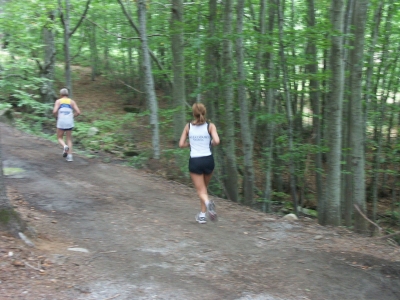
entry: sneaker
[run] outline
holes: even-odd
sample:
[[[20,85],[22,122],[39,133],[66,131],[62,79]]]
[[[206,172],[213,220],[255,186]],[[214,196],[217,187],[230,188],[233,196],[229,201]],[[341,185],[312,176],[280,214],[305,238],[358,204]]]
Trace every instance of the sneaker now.
[[[72,162],[73,161],[73,157],[72,154],[68,154],[66,158],[67,163],[68,162]]]
[[[200,213],[199,212],[196,216],[196,218],[195,218],[197,222],[201,224],[205,224],[206,222],[206,217],[200,217]]]
[[[63,156],[64,158],[67,157],[69,149],[70,148],[66,145],[65,144],[63,152]]]
[[[214,201],[209,201],[207,209],[208,214],[211,221],[217,221],[217,214],[215,210],[215,205]]]

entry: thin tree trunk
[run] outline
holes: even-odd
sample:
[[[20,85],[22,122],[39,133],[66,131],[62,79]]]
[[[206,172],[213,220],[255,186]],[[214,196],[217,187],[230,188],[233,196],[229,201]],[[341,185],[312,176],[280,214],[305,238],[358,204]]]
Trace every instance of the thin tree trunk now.
[[[44,54],[45,54],[43,67],[41,67],[41,77],[45,79],[40,91],[43,103],[53,103],[56,97],[56,93],[54,92],[53,81],[54,81],[55,69],[56,48],[55,41],[55,32],[52,25],[54,24],[55,16],[55,11],[51,11],[48,16],[49,16],[49,24],[45,27],[43,32],[44,38]]]
[[[143,68],[145,80],[145,90],[148,102],[150,109],[150,123],[152,130],[153,159],[159,159],[160,157],[159,125],[158,118],[158,105],[154,86],[154,82],[148,46],[146,27],[146,5],[145,0],[138,0],[137,4],[138,6],[139,28],[141,43],[142,50]]]
[[[316,44],[317,40],[317,36],[311,36],[309,40],[307,54],[308,52],[310,62],[307,67],[310,77],[309,88],[310,86],[310,98],[313,111],[313,130],[315,138],[315,144],[320,150],[321,144],[321,126],[320,83],[318,79],[318,66],[317,49]],[[318,150],[314,158],[316,171],[315,172],[315,177],[317,204],[320,208],[322,197],[322,176],[321,172],[323,167],[322,162],[322,153]],[[315,4],[314,0],[308,0],[308,26],[311,28],[315,28],[316,23],[315,16]]]
[[[289,80],[286,62],[284,47],[283,17],[283,4],[281,0],[277,0],[278,8],[278,12],[279,41],[279,45],[280,61],[281,67],[283,74],[284,96],[285,101],[288,124],[287,135],[288,133],[288,151],[290,156],[289,161],[289,170],[290,176],[289,180],[292,199],[295,213],[298,214],[298,200],[296,188],[295,175],[295,170],[293,158],[293,121],[292,106],[289,88]]]
[[[389,78],[387,76],[383,78],[382,84],[382,88],[384,92],[381,93],[381,103],[379,109],[380,113],[376,123],[377,140],[376,141],[376,152],[374,156],[374,162],[372,184],[372,192],[373,208],[372,217],[373,221],[376,221],[377,209],[380,173],[382,156],[383,132],[383,127],[385,123],[387,115],[386,116],[387,100],[391,91],[391,86],[393,82],[393,78]],[[385,69],[385,74],[394,74],[394,70],[396,69],[397,62],[394,62],[393,67]],[[388,85],[386,85],[386,81],[390,81]]]
[[[99,61],[97,48],[96,31],[96,27],[93,23],[88,25],[89,37],[90,50],[91,64],[91,71],[92,69],[91,76],[91,80],[95,82],[96,77],[98,74],[98,61]]]
[[[233,80],[232,37],[232,25],[233,7],[232,0],[225,0],[224,7],[224,26],[223,33],[224,31],[223,50],[223,75],[224,85],[225,111],[225,128],[224,132],[226,144],[225,147],[226,155],[225,159],[226,173],[227,174],[224,179],[226,192],[228,199],[237,202],[239,201],[238,186],[238,174],[236,158],[235,133],[234,96],[234,88],[232,84]]]
[[[269,49],[265,55],[266,56],[265,63],[265,68],[267,72],[266,76],[267,80],[265,106],[267,115],[272,115],[274,112],[274,92],[273,83],[275,79],[275,67],[273,59],[273,42],[272,37],[274,29],[276,7],[275,0],[269,0],[268,5],[269,3],[268,11],[269,9],[268,24],[268,33],[270,37],[268,43]],[[265,186],[263,208],[263,212],[270,212],[271,208],[273,189],[272,191],[273,173],[273,158],[274,136],[274,131],[275,125],[271,119],[267,120],[265,136],[265,152],[266,168],[265,172],[266,176],[265,181]],[[265,0],[261,0],[260,23],[265,17]]]
[[[185,94],[185,86],[184,63],[184,47],[183,16],[183,0],[172,0],[171,23],[171,29],[172,33],[171,38],[171,46],[173,61],[172,59],[173,81],[173,91],[172,95],[174,104],[173,106],[175,110],[174,117],[174,142],[178,142],[183,128],[185,125],[185,105],[186,101]]]
[[[350,93],[350,76],[348,76],[345,81],[344,94],[348,101],[344,101],[343,110],[342,142],[342,160],[347,162],[342,166],[343,170],[341,180],[341,204],[342,216],[344,217],[346,226],[352,226],[352,216],[353,208],[352,204],[353,194],[353,178],[351,172],[352,157],[350,149],[351,147],[350,133],[351,127],[351,102],[348,98]],[[355,0],[348,0],[346,5],[344,30],[344,61],[346,70],[350,69],[351,66],[348,62],[348,55],[350,47],[348,42],[352,40],[348,38],[350,30],[352,24],[354,7]]]
[[[379,1],[379,3],[374,15],[373,24],[374,24],[372,33],[371,42],[369,46],[368,56],[368,60],[366,74],[364,91],[364,98],[365,106],[363,115],[364,119],[364,127],[367,123],[368,114],[368,110],[370,105],[370,101],[371,85],[374,67],[374,59],[375,49],[377,42],[379,34],[379,29],[382,18],[382,13],[385,0]],[[366,128],[364,128],[364,136],[366,133]]]
[[[248,102],[245,85],[246,77],[244,65],[244,55],[243,34],[244,0],[238,0],[237,5],[237,32],[236,44],[237,66],[239,83],[238,84],[238,100],[240,108],[240,116],[241,132],[244,157],[244,177],[243,181],[244,195],[244,202],[250,205],[253,205],[254,193],[254,177],[253,154],[253,141],[249,116]]]
[[[208,4],[209,8],[208,27],[208,38],[205,51],[205,62],[204,66],[205,70],[205,75],[203,80],[204,86],[208,87],[203,100],[207,108],[207,114],[216,125],[221,135],[222,131],[221,124],[217,107],[219,107],[219,100],[221,97],[220,85],[215,85],[222,79],[218,76],[221,72],[220,67],[220,55],[219,50],[221,45],[218,39],[215,38],[217,34],[217,24],[218,20],[217,15],[217,0],[209,0]],[[224,147],[215,147],[213,150],[213,155],[216,162],[214,173],[214,177],[222,188],[225,197],[228,197],[228,193],[225,186],[224,177],[222,174],[226,174],[226,167],[224,161]]]
[[[71,59],[70,54],[70,44],[69,46],[70,38],[70,2],[69,0],[65,0],[65,9],[63,15],[64,15],[63,19],[64,31],[64,60],[65,66],[64,64],[65,72],[65,83],[66,87],[69,91],[69,97],[73,97],[72,85],[71,74],[71,68],[70,63]],[[60,9],[62,9],[62,5],[61,0],[58,0]]]
[[[65,10],[63,10],[62,4],[61,0],[58,0],[59,9],[61,12],[61,19],[63,24],[64,32],[64,42],[65,76],[65,84],[69,91],[69,97],[73,97],[72,83],[71,72],[71,66],[70,43],[70,39],[79,27],[86,15],[89,9],[91,0],[87,0],[85,9],[80,19],[76,25],[71,31],[70,26],[70,9],[71,9],[69,0],[65,0]]]

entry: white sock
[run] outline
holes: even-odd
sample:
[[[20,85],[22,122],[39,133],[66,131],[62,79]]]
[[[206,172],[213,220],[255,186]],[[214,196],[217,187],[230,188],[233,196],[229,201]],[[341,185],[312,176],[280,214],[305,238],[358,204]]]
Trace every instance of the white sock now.
[[[210,202],[208,201],[210,200],[206,200],[205,203],[205,204],[208,210],[208,206]]]
[[[206,215],[206,213],[202,212],[200,212],[199,217],[205,217]]]

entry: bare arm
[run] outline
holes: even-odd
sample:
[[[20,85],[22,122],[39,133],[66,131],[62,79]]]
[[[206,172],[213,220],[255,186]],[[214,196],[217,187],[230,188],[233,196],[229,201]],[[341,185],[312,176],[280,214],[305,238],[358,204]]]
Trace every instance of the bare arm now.
[[[71,105],[74,111],[74,116],[76,117],[80,115],[81,113],[81,112],[78,106],[74,100],[71,100]]]
[[[57,117],[59,106],[60,108],[60,101],[58,100],[57,99],[54,105],[53,111],[53,115],[56,117]]]
[[[189,126],[190,125],[186,124],[183,130],[179,143],[179,147],[182,148],[188,147],[190,146],[188,141],[187,140],[189,130]]]
[[[220,144],[220,140],[219,136],[217,132],[216,126],[214,124],[210,124],[210,127],[209,128],[212,139],[212,143],[211,141],[212,146],[215,146]]]

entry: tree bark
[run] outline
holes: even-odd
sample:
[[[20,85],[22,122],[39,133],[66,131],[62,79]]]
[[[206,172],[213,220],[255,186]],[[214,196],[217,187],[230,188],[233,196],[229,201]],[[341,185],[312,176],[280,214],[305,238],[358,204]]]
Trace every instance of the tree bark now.
[[[273,45],[273,40],[272,38],[274,29],[276,8],[275,0],[268,0],[268,33],[269,37],[268,44],[268,50],[265,54],[265,68],[267,73],[266,76],[266,96],[265,101],[266,113],[268,116],[272,116],[274,112],[274,92],[273,83],[275,80],[275,71]],[[274,136],[274,131],[275,125],[271,117],[266,121],[265,144],[265,155],[266,165],[265,176],[266,174],[265,183],[263,210],[265,212],[270,212],[271,210],[272,197],[273,189],[272,191],[273,173],[273,158]],[[264,22],[261,20],[265,18],[265,0],[260,0],[260,22]],[[267,25],[259,25],[262,28]]]
[[[340,207],[341,185],[341,151],[342,139],[341,135],[342,115],[342,109],[344,86],[343,40],[344,6],[344,0],[332,0],[331,11],[331,20],[333,33],[331,36],[331,62],[330,64],[332,76],[330,86],[331,91],[329,100],[326,107],[327,113],[327,133],[326,137],[328,149],[327,164],[327,174],[325,190],[324,194],[325,198],[324,209],[319,220],[320,224],[338,226],[341,224],[341,211]]]
[[[65,79],[65,86],[69,91],[69,97],[73,97],[72,85],[71,74],[71,69],[70,44],[69,46],[70,38],[70,2],[69,0],[65,0],[65,9],[63,13],[62,12],[62,17],[64,33],[64,57]],[[60,10],[62,9],[62,5],[61,0],[58,0],[59,4]]]
[[[283,75],[283,82],[284,96],[286,108],[286,113],[288,125],[287,133],[288,137],[288,142],[289,162],[289,172],[290,176],[289,181],[290,188],[294,209],[295,214],[298,215],[298,200],[296,187],[296,183],[295,170],[293,158],[293,118],[291,98],[289,87],[289,79],[284,48],[285,48],[284,42],[283,21],[283,4],[282,0],[277,0],[278,8],[278,16],[279,38],[279,47],[280,63]]]
[[[55,11],[50,11],[48,15],[49,19],[49,24],[43,28],[44,46],[44,64],[41,69],[41,77],[45,79],[40,91],[41,97],[43,103],[53,103],[57,95],[54,91],[53,85],[55,70],[56,47],[55,42],[55,32],[52,25],[53,25],[55,17]]]
[[[237,5],[237,24],[236,53],[237,57],[238,83],[238,100],[240,108],[240,115],[241,133],[244,157],[244,177],[243,181],[244,195],[244,200],[246,204],[253,205],[254,193],[254,177],[253,154],[253,141],[251,128],[249,118],[248,99],[247,99],[245,83],[246,79],[244,64],[244,55],[243,34],[244,0],[238,0]]]
[[[184,128],[186,119],[185,110],[186,112],[185,106],[186,102],[185,89],[184,54],[184,37],[183,26],[184,22],[183,17],[183,0],[172,0],[171,22],[170,26],[172,31],[171,38],[172,61],[173,79],[173,92],[172,94],[175,112],[174,115],[174,142],[178,142],[183,128]]]
[[[321,205],[322,197],[322,176],[321,172],[323,167],[322,162],[322,154],[320,150],[321,144],[321,116],[320,83],[318,79],[318,66],[317,49],[316,44],[317,40],[316,33],[309,38],[308,49],[307,53],[309,56],[308,58],[310,62],[307,67],[307,69],[310,75],[309,85],[310,91],[310,99],[313,112],[313,131],[315,139],[315,145],[317,146],[318,150],[314,158],[316,171],[315,172],[315,177],[317,204],[319,206]],[[315,4],[314,0],[308,0],[308,26],[311,28],[315,28],[316,24],[315,15]]]
[[[353,46],[350,55],[350,63],[351,67],[350,78],[350,88],[351,92],[350,96],[351,110],[350,127],[349,134],[351,145],[352,169],[350,170],[353,175],[350,184],[352,183],[352,192],[353,198],[345,200],[346,211],[352,211],[353,201],[365,215],[366,213],[365,178],[365,149],[364,130],[365,126],[364,122],[361,91],[362,89],[362,73],[364,62],[364,54],[365,30],[369,0],[355,0],[353,23],[354,35]],[[367,229],[367,223],[360,213],[356,213],[354,217],[354,227],[356,232],[362,233],[366,233]],[[348,214],[348,224],[349,226],[350,214]]]
[[[224,179],[225,187],[228,199],[237,202],[239,201],[238,186],[238,174],[236,158],[235,133],[234,96],[234,92],[232,84],[233,76],[232,37],[232,25],[233,7],[232,0],[226,0],[224,4],[224,27],[223,31],[224,35],[223,46],[223,80],[225,104],[225,128],[224,132],[226,144],[225,148],[226,150],[225,162],[226,170],[226,175]]]
[[[138,0],[137,3],[138,7],[139,27],[142,51],[142,57],[143,61],[142,65],[144,73],[145,81],[145,89],[147,100],[150,110],[150,123],[152,130],[153,159],[159,159],[160,157],[159,125],[158,118],[158,105],[154,86],[154,82],[148,46],[146,26],[146,5],[145,0]]]

